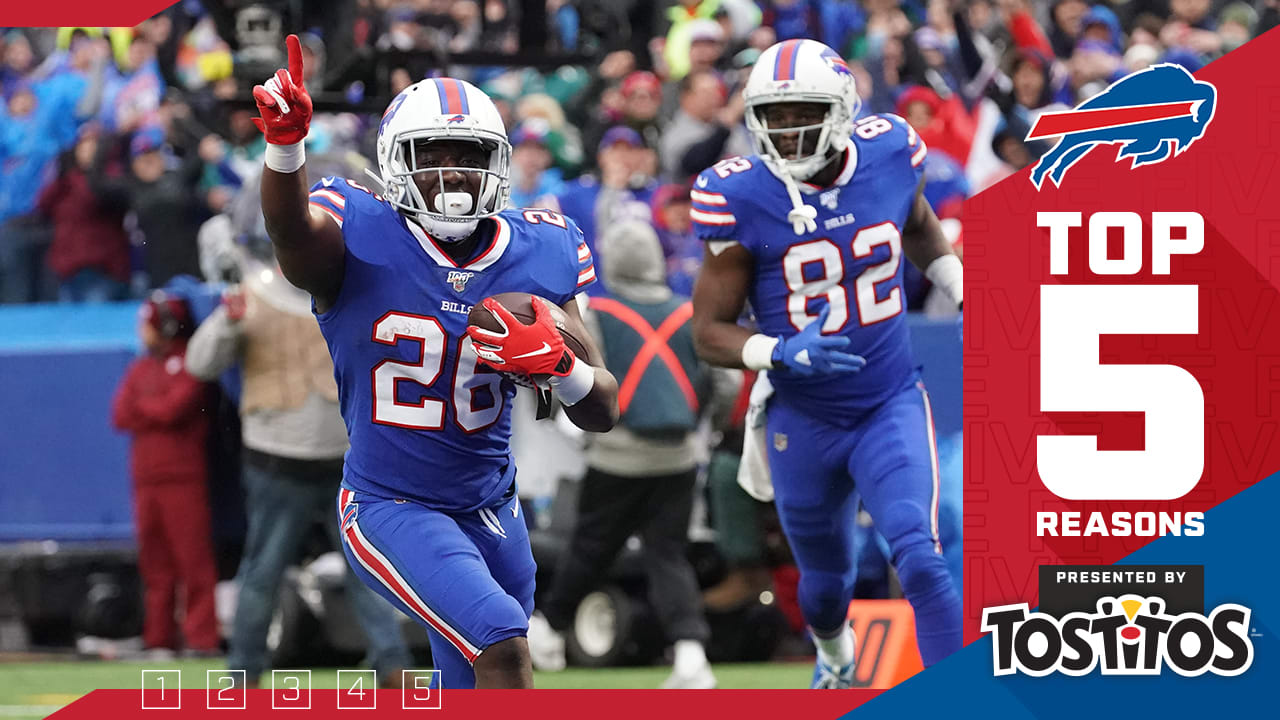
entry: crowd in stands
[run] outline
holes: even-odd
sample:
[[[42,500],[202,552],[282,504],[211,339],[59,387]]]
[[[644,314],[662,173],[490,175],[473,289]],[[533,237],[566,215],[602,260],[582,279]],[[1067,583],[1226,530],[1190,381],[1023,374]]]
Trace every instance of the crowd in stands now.
[[[248,89],[282,64],[283,34],[303,27],[309,87],[316,96],[339,99],[318,116],[308,140],[309,152],[372,157],[377,112],[398,90],[429,74],[453,74],[478,84],[499,102],[514,146],[513,197],[515,204],[558,207],[578,220],[592,245],[604,212],[650,222],[660,234],[672,284],[687,292],[701,252],[689,233],[687,183],[694,173],[724,157],[750,152],[740,89],[759,52],[778,40],[803,37],[820,39],[846,56],[858,82],[863,114],[895,112],[909,120],[929,145],[927,194],[940,217],[960,219],[962,199],[1035,161],[1047,146],[1022,140],[1038,113],[1073,106],[1125,73],[1158,62],[1176,62],[1193,71],[1280,21],[1278,0],[969,0],[683,0],[661,3],[546,0],[541,34],[521,27],[531,3],[517,0],[343,0],[315,10],[284,1],[186,0],[133,28],[9,28],[0,37],[0,302],[97,301],[137,297],[177,276],[216,272],[219,264],[200,258],[226,230],[221,219],[261,168],[262,138],[252,125]],[[548,70],[455,64],[473,51],[590,58]],[[911,303],[921,305],[924,281],[915,280]],[[521,47],[521,37],[544,37],[543,47]]]

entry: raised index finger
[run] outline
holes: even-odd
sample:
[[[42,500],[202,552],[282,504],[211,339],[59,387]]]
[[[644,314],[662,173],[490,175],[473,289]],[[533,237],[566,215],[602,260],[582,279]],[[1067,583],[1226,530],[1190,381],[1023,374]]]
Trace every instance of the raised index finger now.
[[[294,84],[300,86],[304,86],[304,68],[300,40],[296,34],[290,34],[286,40],[288,56],[288,65],[289,73]]]

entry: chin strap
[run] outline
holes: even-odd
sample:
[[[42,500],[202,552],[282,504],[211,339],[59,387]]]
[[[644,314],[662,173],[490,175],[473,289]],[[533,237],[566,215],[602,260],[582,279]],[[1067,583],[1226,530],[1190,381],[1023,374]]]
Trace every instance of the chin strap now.
[[[791,200],[793,208],[788,214],[787,218],[793,225],[793,229],[796,235],[803,235],[816,231],[817,227],[816,222],[817,212],[815,208],[804,203],[795,179],[785,171],[781,174],[783,183]]]

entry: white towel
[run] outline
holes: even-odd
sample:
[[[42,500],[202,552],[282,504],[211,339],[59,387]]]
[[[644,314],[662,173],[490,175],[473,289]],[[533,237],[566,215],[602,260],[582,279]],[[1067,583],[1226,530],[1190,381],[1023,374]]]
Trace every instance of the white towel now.
[[[773,502],[774,494],[767,456],[766,415],[767,404],[773,393],[773,387],[765,371],[758,374],[749,396],[749,405],[745,419],[745,427],[742,458],[739,467],[737,478],[739,485],[752,497],[763,502]]]

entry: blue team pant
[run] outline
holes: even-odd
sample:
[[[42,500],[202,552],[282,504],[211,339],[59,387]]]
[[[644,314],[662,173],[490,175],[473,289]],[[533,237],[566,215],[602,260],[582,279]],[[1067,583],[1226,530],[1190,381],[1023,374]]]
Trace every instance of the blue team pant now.
[[[938,537],[939,472],[932,420],[923,383],[911,384],[852,426],[807,414],[774,397],[767,414],[768,454],[779,516],[800,571],[799,600],[806,621],[818,634],[827,635],[843,628],[856,577],[855,529],[859,498],[890,546],[891,558],[916,617],[917,638],[924,664],[930,665],[962,646],[960,595],[947,570]]]
[[[535,566],[524,518],[518,517],[519,502],[514,492],[495,506],[465,513],[445,513],[408,500],[386,498],[342,487],[338,500],[344,550],[358,577],[402,611],[428,629],[434,664],[444,688],[473,688],[475,680],[472,664],[484,649],[505,639],[526,636],[534,599]]]

